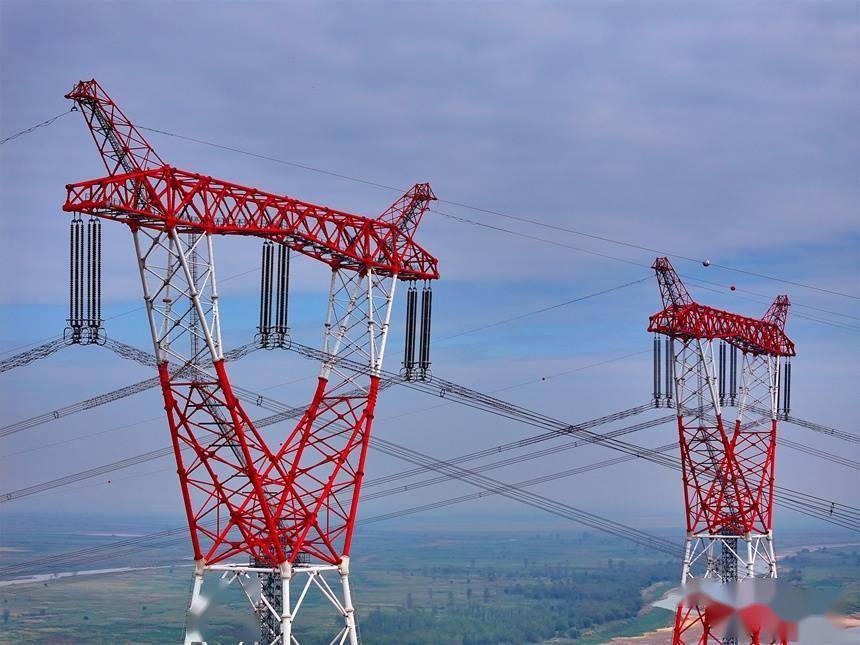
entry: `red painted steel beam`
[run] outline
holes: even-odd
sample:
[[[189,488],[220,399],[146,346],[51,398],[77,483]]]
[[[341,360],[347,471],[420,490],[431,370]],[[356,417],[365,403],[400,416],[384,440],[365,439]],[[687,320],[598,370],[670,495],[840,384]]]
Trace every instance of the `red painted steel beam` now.
[[[784,332],[787,311],[789,304],[787,296],[778,296],[774,303],[762,319],[748,317],[700,304],[692,300],[667,258],[657,258],[653,267],[657,273],[663,299],[664,309],[649,317],[648,331],[682,339],[723,340],[746,352],[757,355],[792,356],[796,355],[794,344]]]
[[[755,354],[763,354],[783,356],[795,356],[795,345],[776,324],[736,314],[693,302],[685,306],[672,306],[650,316],[648,331],[680,338],[696,338],[727,341],[742,350]]]
[[[179,233],[204,233],[255,236],[286,244],[296,251],[315,258],[337,268],[361,271],[371,269],[383,275],[397,274],[401,280],[439,279],[437,260],[412,238],[418,222],[435,196],[427,184],[416,184],[395,206],[404,201],[400,216],[393,218],[387,210],[384,219],[373,219],[340,211],[164,165],[151,170],[140,170],[67,185],[67,198],[62,210],[87,214],[121,222],[131,226],[163,230],[175,228]]]

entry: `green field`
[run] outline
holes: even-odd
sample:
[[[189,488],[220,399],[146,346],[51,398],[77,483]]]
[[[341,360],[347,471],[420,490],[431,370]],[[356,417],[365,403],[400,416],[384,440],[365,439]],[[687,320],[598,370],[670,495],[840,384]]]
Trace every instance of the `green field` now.
[[[442,643],[458,645],[544,643],[553,645],[602,643],[614,637],[641,634],[670,624],[672,613],[649,605],[674,585],[680,565],[667,557],[599,534],[577,531],[510,532],[504,531],[439,532],[439,538],[424,532],[394,530],[361,535],[356,547],[351,576],[362,641],[370,645],[425,645]],[[104,561],[104,567],[152,564],[158,568],[116,574],[84,575],[0,588],[3,643],[177,643],[181,639],[192,570],[181,545],[170,548],[130,554],[125,561]],[[860,611],[860,551],[856,546],[798,552],[782,562],[783,577],[816,589],[829,590],[845,613]],[[222,590],[207,617],[205,634],[210,644],[253,639],[256,628],[236,585]],[[302,644],[328,643],[338,624],[316,593],[308,596],[295,630]],[[69,543],[43,531],[29,539],[23,551],[5,551],[4,561],[31,558],[34,550],[69,548]],[[85,544],[96,538],[78,535]]]
[[[599,631],[649,628],[654,622],[654,611],[639,615],[649,599],[642,589],[657,589],[675,574],[676,563],[638,547],[591,533],[565,532],[527,534],[505,532],[448,534],[443,538],[428,538],[425,533],[396,532],[363,535],[353,560],[351,579],[364,643],[512,643],[541,642],[554,637],[568,642]],[[87,575],[0,588],[4,639],[8,642],[73,643],[113,642],[176,643],[182,634],[184,608],[190,594],[191,569],[187,562],[168,567],[108,575]],[[209,613],[206,635],[210,643],[231,642],[254,635],[243,598],[234,586],[220,593],[216,609]],[[329,616],[317,596],[309,596],[295,630],[303,643],[328,643],[329,632],[319,629]],[[143,565],[146,556],[137,553],[128,564]],[[104,566],[122,566],[112,560]]]

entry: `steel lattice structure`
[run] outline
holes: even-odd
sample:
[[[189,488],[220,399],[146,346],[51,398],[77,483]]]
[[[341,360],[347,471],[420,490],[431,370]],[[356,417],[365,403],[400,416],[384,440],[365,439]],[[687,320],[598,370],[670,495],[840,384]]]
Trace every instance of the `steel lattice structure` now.
[[[202,589],[206,571],[215,571],[246,588],[248,576],[256,573],[261,583],[248,597],[261,623],[262,643],[296,643],[291,627],[306,592],[313,582],[343,617],[343,626],[332,642],[357,644],[357,632],[348,579],[350,550],[397,281],[437,280],[437,261],[413,239],[433,194],[428,184],[417,184],[375,220],[174,168],[164,163],[143,136],[95,80],[79,82],[67,96],[82,111],[109,175],[68,186],[64,211],[122,222],[131,230],[196,566],[186,643],[204,640],[194,625],[206,602]],[[332,269],[320,373],[312,401],[293,430],[277,445],[266,441],[243,408],[228,378],[221,338],[214,238],[218,235],[255,236],[327,263]],[[290,579],[302,575],[308,576],[297,603],[291,602]],[[328,570],[339,573],[343,594],[339,599],[323,576]],[[338,368],[341,360],[366,366],[363,373]]]
[[[681,585],[703,578],[729,584],[745,578],[778,576],[773,541],[774,471],[780,384],[780,360],[795,355],[795,346],[784,332],[790,300],[780,295],[760,320],[701,305],[693,300],[667,258],[658,258],[654,264],[664,309],[650,317],[649,331],[669,337],[667,372],[673,379],[674,402],[677,412],[687,530]],[[752,624],[725,628],[723,612],[690,601],[680,604],[676,617],[674,636],[675,644],[760,642],[771,639]],[[723,399],[714,341],[724,342],[741,351],[741,373],[735,419],[727,423],[723,417]]]

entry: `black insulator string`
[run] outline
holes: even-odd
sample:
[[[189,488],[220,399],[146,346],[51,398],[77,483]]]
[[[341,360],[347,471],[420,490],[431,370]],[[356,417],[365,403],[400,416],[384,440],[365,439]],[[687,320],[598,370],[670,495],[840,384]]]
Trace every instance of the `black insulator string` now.
[[[410,378],[415,367],[415,347],[417,296],[417,291],[413,282],[411,282],[407,294],[405,325],[404,355],[403,366],[407,378]]]
[[[278,288],[278,309],[277,318],[278,332],[282,340],[288,329],[288,307],[289,285],[290,255],[290,248],[282,243],[279,247],[279,265]]]

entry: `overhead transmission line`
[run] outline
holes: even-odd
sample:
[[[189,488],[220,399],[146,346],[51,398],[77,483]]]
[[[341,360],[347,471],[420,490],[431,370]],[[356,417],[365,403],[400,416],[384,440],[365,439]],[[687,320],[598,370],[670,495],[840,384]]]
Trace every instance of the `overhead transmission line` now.
[[[137,126],[143,130],[288,166],[400,193],[405,191],[393,186],[276,157],[253,152],[161,129],[143,126]],[[585,232],[499,211],[452,200],[438,199],[439,202],[474,211],[497,216],[618,245],[700,263],[703,260],[676,253],[671,253],[627,241]],[[712,263],[712,265],[727,270],[746,274],[792,285],[860,300],[857,296],[725,265]],[[500,231],[551,243],[552,241],[489,225],[439,211],[431,208],[430,210],[446,217],[467,223],[494,228]],[[1,144],[41,127],[47,126],[76,108],[72,109],[48,120],[37,124],[2,140]],[[636,264],[623,259],[576,247],[568,246],[575,250],[593,254],[610,259]],[[829,312],[838,315],[844,315],[838,312]]]
[[[79,564],[83,561],[103,561],[108,554],[115,557],[152,548],[165,547],[170,544],[186,542],[186,537],[153,544],[153,542],[167,536],[183,535],[188,531],[185,526],[153,534],[125,539],[105,545],[90,547],[37,560],[8,566],[0,569],[0,575],[16,574],[37,567]],[[359,521],[362,525],[388,520],[482,498],[491,495],[494,491],[482,490],[477,492],[369,517]],[[636,455],[625,455],[527,480],[513,485],[520,488],[548,482],[561,478],[636,459]],[[367,481],[364,487],[370,487],[390,480],[389,476]],[[402,472],[406,474],[430,470],[429,465],[423,464],[417,468]],[[663,452],[675,449],[676,445],[672,443],[651,450]],[[365,497],[366,499],[382,497],[378,492]],[[401,491],[401,487],[391,490],[391,495]],[[128,546],[134,547],[121,552],[116,550]]]
[[[557,309],[621,290],[648,280],[651,276],[623,283],[553,304],[541,307],[521,314],[496,321],[474,328],[466,330],[441,338],[436,342],[441,342],[472,333]],[[35,347],[30,344],[15,348],[28,347],[30,348],[0,361],[0,373],[11,370],[48,357],[60,350],[74,344],[62,336],[57,336]],[[126,358],[130,358],[146,366],[154,366],[154,359],[151,355],[143,353],[138,349],[105,336],[100,343],[95,343],[102,345]],[[254,269],[225,278],[221,282],[258,270]],[[124,313],[130,313],[141,308],[136,308]],[[233,356],[231,360],[236,360],[237,356]]]
[[[59,561],[66,563],[73,556],[89,555],[120,547],[146,542],[165,536],[187,532],[187,527],[179,527],[171,530],[123,540],[107,545],[86,548],[68,553],[53,556],[30,563],[21,563],[0,568],[0,575],[6,575],[28,568],[33,564],[54,564]],[[371,488],[383,485],[392,481],[428,471],[428,466],[423,465],[392,475],[388,475],[368,480],[363,484],[364,488]],[[520,445],[528,445],[528,438],[515,442],[510,442],[497,447],[476,452],[448,461],[453,464],[488,454],[496,454],[504,450],[510,450]],[[389,491],[376,492],[365,499],[374,499],[402,492],[403,486]],[[606,415],[608,416],[586,422],[580,426],[599,423],[603,419],[614,418],[618,415]],[[422,507],[416,507],[411,509],[402,509],[399,513],[410,514],[418,511]],[[375,518],[368,518],[364,523],[390,518],[386,517]],[[486,496],[487,492],[477,494],[481,497]],[[645,422],[649,427],[654,422]],[[635,431],[631,428],[624,432]]]
[[[515,442],[518,447],[541,440],[563,433],[577,435],[584,432],[588,443],[598,443],[638,457],[643,457],[656,463],[677,469],[681,467],[673,460],[662,459],[648,449],[616,440],[614,434],[602,435],[589,432],[587,428],[592,422],[582,426],[571,426],[545,416],[450,382],[445,382],[445,390],[456,402],[465,403],[461,396],[466,395],[471,401],[465,404],[521,421],[525,413],[527,423],[540,426],[535,419],[549,420],[552,431],[545,435]],[[288,418],[299,416],[304,411],[304,406],[290,406],[262,397],[242,388],[235,388],[241,399],[250,399],[260,407],[264,407],[277,412],[273,416],[260,420],[257,425],[261,427]],[[8,501],[106,473],[103,466],[74,475],[61,478],[8,493],[1,500]],[[836,524],[844,519],[838,515],[834,518],[835,502],[831,502],[829,508],[810,508],[809,500],[797,500],[788,496],[778,501],[807,514],[817,512],[816,517]],[[171,447],[165,448],[145,454],[140,462],[132,458],[114,463],[117,469],[170,455]],[[651,408],[651,403],[594,420],[604,423],[638,413]],[[383,388],[404,380],[396,375],[390,374],[383,380]],[[301,346],[308,357],[316,356],[317,350]],[[346,363],[349,369],[365,370],[362,365],[351,366],[341,358],[338,363]],[[500,446],[484,451],[484,455],[502,451]],[[408,385],[422,385],[422,381],[404,383]],[[816,456],[825,456],[830,453],[819,452]],[[475,406],[474,401],[480,401],[483,405]],[[492,401],[498,404],[492,408]],[[434,378],[437,382],[442,379]]]
[[[159,449],[5,494],[1,501],[10,501],[56,488],[156,459],[171,456],[172,446],[166,446]],[[616,437],[659,425],[674,420],[674,414],[662,417],[569,443],[482,465],[481,471],[515,464],[585,445],[596,444],[607,445]],[[780,493],[780,499],[798,510],[800,504],[813,499],[822,501],[817,510],[827,512],[827,520],[834,523],[840,519],[844,509],[852,508],[839,503],[778,486],[776,490]],[[553,431],[466,454],[447,461],[453,465],[517,449],[560,436],[559,431]],[[631,444],[621,443],[609,446],[627,452],[631,459],[645,458],[678,471],[679,467],[674,459],[656,459],[653,454],[673,448],[676,444],[669,444],[659,449],[649,449]],[[615,413],[572,426],[563,434],[572,434],[643,412],[652,406],[645,405]],[[860,463],[794,442],[788,440],[781,442],[789,447],[856,469],[860,469]],[[304,412],[304,406],[287,406],[285,410],[255,422],[256,427],[263,427],[284,419],[298,417]],[[365,483],[365,488],[370,488],[419,474],[425,469],[417,468],[371,480]],[[391,494],[438,483],[447,478],[443,476],[393,489]],[[381,494],[375,493],[368,498],[373,499]],[[801,495],[808,499],[796,500]],[[372,438],[371,445],[376,447]]]
[[[35,567],[79,565],[88,561],[102,561],[107,557],[116,557],[152,548],[157,548],[185,542],[188,529],[184,526],[146,535],[123,539],[109,544],[85,548],[41,558],[37,560],[0,567],[0,575],[5,576],[19,574]],[[442,507],[482,498],[495,494],[501,489],[520,489],[574,474],[574,471],[584,471],[589,468],[586,466],[513,484],[504,484],[491,490],[486,489],[479,492],[403,509],[358,520],[360,525],[364,525],[397,518]],[[553,508],[553,514],[566,513],[573,508],[563,504]],[[671,555],[678,558],[680,545],[673,545]],[[659,540],[658,536],[651,536],[631,527],[626,527],[634,532]],[[170,536],[183,535],[178,540],[158,541]],[[430,466],[423,464],[419,467],[423,471],[429,470]],[[635,540],[639,544],[653,548],[655,543],[644,544]],[[561,515],[567,519],[575,519],[571,516]],[[615,521],[615,525],[626,526]],[[383,496],[378,494],[374,498]]]
[[[423,392],[450,398],[456,402],[541,427],[551,426],[555,433],[566,431],[571,426],[534,412],[436,377],[429,382],[415,381],[406,381],[397,374],[386,372],[382,388],[398,383]],[[1,437],[71,414],[111,402],[158,385],[158,379],[149,379],[13,424],[0,428]],[[261,427],[300,415],[305,409],[301,406],[288,406],[244,388],[235,387],[237,394],[245,401],[276,412],[276,414],[257,421]],[[843,440],[856,442],[860,441],[860,437],[815,423],[805,422],[802,426]],[[65,477],[38,485],[45,488],[30,487],[8,493],[6,499],[11,499],[39,492],[67,483]],[[155,359],[147,353],[113,340],[122,355],[149,365]],[[296,344],[291,348],[307,358],[324,361],[327,355],[320,351],[303,345]],[[844,465],[853,463],[846,458],[839,458],[823,451],[813,449],[805,450],[789,443],[789,446]],[[338,363],[354,371],[366,371],[365,366],[338,358]],[[249,351],[250,344],[228,353],[228,357],[240,356]],[[636,413],[652,408],[650,403],[620,414]],[[790,417],[788,421],[793,423],[798,420]],[[104,473],[96,472],[93,476]]]
[[[164,547],[170,544],[184,542],[186,537],[153,543],[161,538],[184,534],[187,530],[186,526],[170,530],[122,540],[106,545],[90,547],[29,562],[20,563],[0,569],[0,575],[16,574],[36,566],[40,567],[76,564],[96,558],[101,561],[108,555],[115,557],[151,548]],[[520,489],[636,459],[637,455],[629,454],[508,485],[495,486],[476,492],[369,517],[360,521],[362,525],[383,521],[483,498],[503,491],[509,493],[511,488]],[[436,460],[428,457],[416,468],[404,471],[399,475],[406,476],[429,470],[439,470],[442,463],[449,466],[464,459],[465,455],[453,460]],[[417,486],[409,485],[376,492],[364,497],[369,500],[387,496],[427,485],[422,481]],[[572,519],[582,519],[571,515],[570,507],[562,506],[542,509]],[[366,489],[392,481],[392,475],[369,480],[365,484]],[[652,449],[643,449],[648,452],[667,452],[675,449],[677,444],[671,443]],[[495,464],[487,464],[465,472],[476,473],[499,466]],[[805,509],[801,506],[793,509],[805,514]],[[133,548],[122,551],[116,550],[129,546]],[[488,451],[480,451],[472,454],[483,454]],[[655,548],[654,544],[648,543],[648,547]],[[828,504],[827,500],[814,498]],[[451,479],[447,474],[442,479]]]
[[[475,474],[455,467],[447,466],[442,462],[436,460],[432,460],[424,464],[434,469],[438,470],[456,478],[479,483],[484,480],[496,484],[500,483],[488,478],[476,479]],[[525,218],[521,218],[498,212],[484,209],[475,209],[485,212],[491,213],[505,217],[525,221],[542,226],[547,226],[579,235],[583,235],[593,238],[643,249],[651,251],[646,247],[642,247],[619,241],[583,233],[575,230],[561,228]],[[415,451],[408,449],[380,440],[389,452],[391,454],[409,460],[410,456],[415,463],[420,463],[422,459],[427,460],[432,459]],[[48,125],[62,115],[59,115],[50,120],[37,125],[27,131],[23,131],[7,139],[2,141],[2,143],[41,126]],[[807,288],[816,288],[821,291],[826,290],[799,283],[790,283]],[[454,205],[462,206],[468,208],[475,208],[468,205],[455,202],[448,202]],[[761,277],[778,280],[778,279],[763,275],[746,272]],[[618,528],[621,526],[616,523],[610,523],[616,530],[624,530]],[[511,495],[510,491],[504,490],[499,493],[507,496]],[[837,295],[847,295],[830,291],[828,292]],[[532,503],[540,497],[532,497]],[[592,519],[598,517],[591,515]],[[784,280],[779,280],[783,282],[789,282]],[[676,256],[680,258],[685,256]],[[688,260],[693,258],[684,258]],[[722,267],[731,269],[731,267]]]
[[[72,112],[78,111],[76,107],[72,107],[72,108],[61,113],[55,116],[33,125],[0,140],[0,145],[3,145],[22,136],[33,132],[37,129],[49,126],[62,117]]]
[[[135,383],[47,412],[10,424],[0,427],[0,439],[30,428],[109,403],[160,386],[159,377],[152,377]],[[115,340],[107,339],[105,346],[124,357],[141,363],[145,365],[154,365],[155,359],[151,354]],[[225,360],[230,361],[235,360],[256,349],[257,345],[252,342],[225,353]],[[180,366],[179,370],[187,370],[190,366]]]
[[[238,148],[155,128],[139,126],[140,129],[268,161],[400,193],[405,192],[397,187],[267,155],[256,153]],[[631,242],[547,223],[534,219],[485,208],[452,200],[438,199],[439,202],[466,209],[510,219],[605,242],[678,258],[693,262],[702,262],[703,260],[675,253],[671,253]],[[547,243],[555,244],[578,251],[631,264],[639,264],[625,259],[573,246],[472,220],[431,208],[430,210],[447,218]],[[789,280],[765,274],[718,263],[709,263],[713,266],[727,270],[848,298],[860,300],[860,296]],[[19,132],[2,140],[1,144],[33,131],[38,128],[47,126],[66,114],[75,111],[74,107],[68,111]],[[858,319],[858,317],[795,302],[795,306],[805,307],[835,315]],[[827,324],[834,324],[830,321],[805,317],[810,320]]]
[[[695,258],[682,254],[669,252],[633,242],[553,224],[536,219],[512,214],[459,201],[439,198],[438,202],[444,204],[520,222],[603,242],[656,254],[674,257],[692,262],[701,263],[704,258]],[[277,157],[253,152],[239,148],[156,128],[138,126],[143,130],[263,160],[386,190],[402,194],[404,190],[394,186]],[[818,286],[786,279],[737,267],[711,262],[711,266],[734,272],[856,300],[860,300],[860,296]],[[458,216],[443,213],[431,208],[430,210],[447,217],[457,218]]]
[[[644,545],[654,547],[654,542],[646,544],[642,543],[643,536],[650,541],[654,536],[648,536],[640,531],[624,525],[546,498],[541,498],[541,502],[535,504],[536,497],[512,497],[528,504],[571,519],[583,519],[585,524],[597,528],[596,524],[610,528],[612,534],[617,534],[619,527],[625,527],[628,540],[631,536],[640,538],[632,540]],[[375,444],[382,444],[382,452],[402,451],[397,456],[417,465],[416,469],[411,469],[399,474],[400,478],[411,476],[416,471],[438,470],[443,463],[448,468],[467,475],[479,473],[479,469],[469,470],[457,467],[455,462],[464,461],[467,456],[463,456],[454,460],[437,460],[389,442],[375,438],[371,441]],[[187,531],[186,526],[170,530],[123,540],[112,544],[86,548],[69,553],[52,556],[38,560],[38,565],[53,564],[59,561],[65,562],[72,556],[90,555],[110,549],[143,543],[165,536]],[[510,497],[515,496],[514,490],[549,480],[545,477],[512,485],[490,480],[490,485],[484,480],[484,492],[477,496],[481,497],[491,494],[505,494]],[[426,510],[424,505],[373,518],[368,518],[365,523],[382,520]],[[6,575],[27,568],[30,563],[21,563],[0,568],[0,575]],[[392,481],[392,475],[366,481],[365,487],[374,487]],[[388,491],[380,491],[368,497],[374,499],[399,493],[403,490],[399,487]],[[656,425],[655,420],[619,431],[625,433]],[[679,553],[680,545],[675,545],[663,540],[663,547],[670,543],[672,550],[671,554],[676,557]],[[575,471],[586,472],[580,467],[550,477],[570,476]],[[510,449],[518,442],[513,442],[491,450]],[[480,470],[501,467],[498,465],[483,465]],[[466,500],[455,498],[446,503],[458,503]],[[581,425],[597,423],[601,419],[596,419]],[[446,475],[441,478],[447,480],[452,478]],[[473,454],[482,454],[490,451],[481,451]],[[607,415],[606,419],[618,415]],[[661,424],[666,420],[658,419]],[[173,450],[168,446],[167,451]]]
[[[23,366],[40,359],[47,358],[70,344],[64,338],[58,337],[42,344],[7,358],[0,361],[0,373]]]
[[[835,502],[789,489],[779,488],[779,492],[786,506],[806,515],[819,519],[823,509],[833,517]],[[675,443],[652,449],[634,447],[633,451],[623,456],[541,477],[529,481],[535,484],[628,461],[674,449]],[[455,464],[468,460],[495,454],[535,443],[543,437],[560,436],[556,431],[477,451],[446,462]],[[485,491],[387,514],[379,519],[387,519],[478,498],[485,496],[490,493]],[[366,481],[365,488],[371,488],[389,483],[398,479],[412,476],[428,470],[427,463],[393,475],[389,475]],[[856,523],[852,525],[843,521],[846,514],[857,516],[857,510],[840,504],[833,523],[856,531]],[[370,499],[430,485],[430,480],[369,494]],[[635,407],[629,410],[603,417],[575,426],[579,428],[621,418],[637,412]],[[608,438],[634,431],[666,420],[659,419],[617,430],[600,437]],[[476,471],[481,471],[515,463],[518,458],[481,465]],[[549,454],[546,449],[524,455],[518,459],[525,460]],[[595,443],[594,439],[561,445],[556,450],[565,450],[575,444]],[[300,414],[302,407],[281,406]],[[672,460],[662,462],[678,469],[678,465]],[[810,502],[816,502],[810,513]],[[434,478],[433,483],[439,482],[441,478]],[[261,419],[256,425],[265,425]],[[646,409],[651,406],[639,406]],[[367,523],[375,518],[368,518]]]
[[[6,493],[0,494],[0,503],[12,501],[74,483],[172,455],[173,447],[167,446],[130,457]],[[263,428],[288,419],[300,417],[308,406],[291,406],[266,398],[262,403],[264,407],[274,410],[275,414],[255,420],[254,425],[258,428]],[[525,446],[554,437],[560,436],[558,432],[550,432],[486,449],[459,458],[455,463],[476,459],[482,456],[497,454]],[[653,406],[644,405],[600,417],[578,424],[577,428],[592,428],[639,414]],[[253,392],[235,387],[240,399],[247,400],[256,396]],[[380,390],[392,385],[393,381],[387,380],[380,383]],[[400,478],[411,476],[412,473],[408,472],[394,476]],[[381,483],[392,481],[392,475],[382,478]],[[376,484],[368,483],[371,487]],[[190,449],[185,446],[184,451]]]

